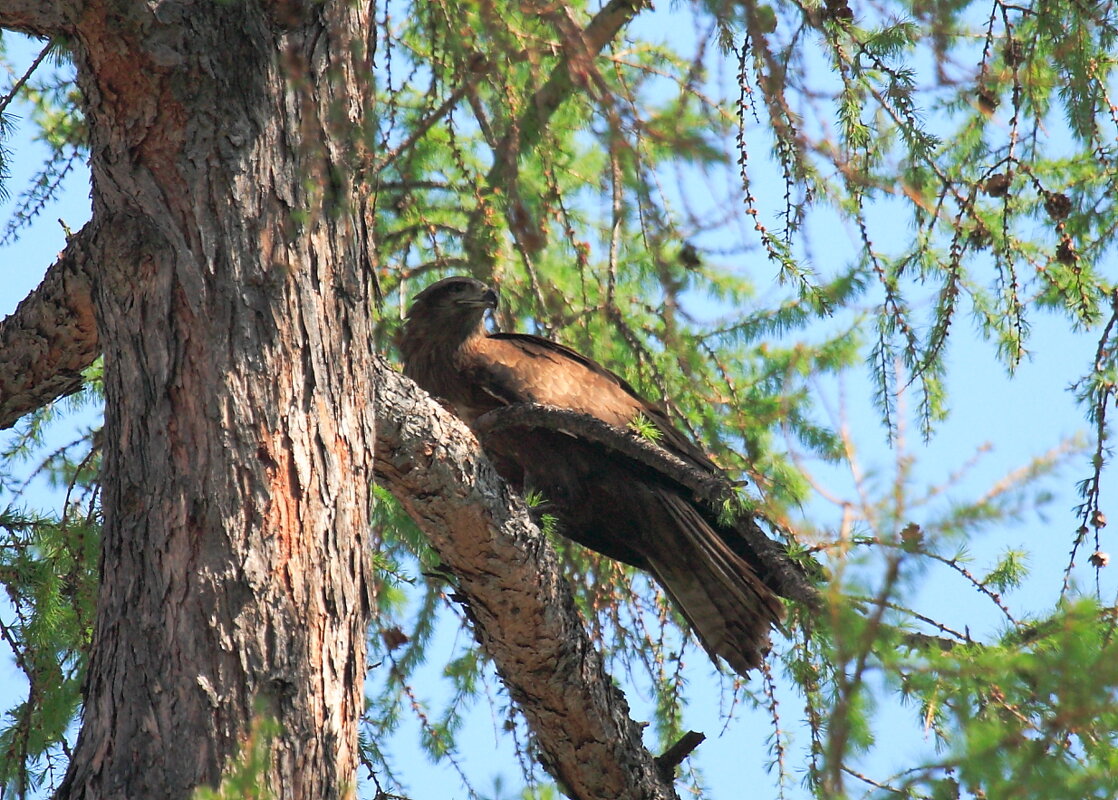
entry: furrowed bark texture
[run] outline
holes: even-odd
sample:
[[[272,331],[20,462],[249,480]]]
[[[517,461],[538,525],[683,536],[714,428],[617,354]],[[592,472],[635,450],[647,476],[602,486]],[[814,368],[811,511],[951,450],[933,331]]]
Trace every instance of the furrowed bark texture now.
[[[116,233],[92,271],[94,311],[106,365],[102,575],[82,730],[59,798],[186,798],[198,784],[216,784],[259,712],[280,722],[267,781],[276,798],[332,798],[353,793],[369,605],[367,574],[368,489],[372,476],[373,412],[369,382],[371,279],[360,194],[350,182],[369,98],[358,96],[368,75],[364,11],[349,3],[197,3],[90,0],[74,24],[75,57],[91,135],[94,219]]]
[[[561,579],[554,553],[530,519],[522,502],[515,500],[487,460],[466,425],[437,405],[412,382],[382,366],[377,371],[378,434],[376,460],[377,476],[422,527],[455,580],[483,644],[513,696],[521,706],[548,761],[546,765],[571,797],[586,800],[625,798],[665,800],[676,797],[674,790],[657,772],[654,758],[642,746],[640,729],[629,717],[625,699],[612,683],[585,632],[566,584]]]
[[[76,0],[5,0],[0,7],[0,27],[39,37],[50,37],[64,31],[75,14]]]
[[[95,359],[99,351],[88,277],[84,271],[86,264],[97,261],[91,253],[95,238],[94,225],[88,225],[71,239],[57,261],[50,268],[40,285],[0,325],[0,424],[0,429],[10,427],[23,415],[56,399],[77,392],[82,387],[82,373]]]

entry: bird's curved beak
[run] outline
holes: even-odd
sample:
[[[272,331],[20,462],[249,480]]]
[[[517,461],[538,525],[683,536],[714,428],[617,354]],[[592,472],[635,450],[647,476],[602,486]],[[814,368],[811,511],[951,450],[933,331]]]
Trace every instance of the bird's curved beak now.
[[[473,298],[464,298],[456,301],[461,305],[473,307],[496,308],[498,303],[498,294],[493,288],[486,287],[485,291],[478,296]]]

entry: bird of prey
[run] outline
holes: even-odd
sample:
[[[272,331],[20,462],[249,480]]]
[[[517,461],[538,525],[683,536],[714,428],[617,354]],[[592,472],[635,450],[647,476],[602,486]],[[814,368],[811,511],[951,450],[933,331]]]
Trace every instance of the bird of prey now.
[[[765,553],[742,534],[740,525],[721,521],[716,510],[696,501],[693,493],[670,474],[567,430],[538,427],[516,430],[514,435],[481,438],[501,476],[520,488],[540,492],[558,519],[561,533],[601,554],[650,572],[670,596],[712,659],[723,658],[740,676],[757,666],[769,646],[769,631],[784,615],[778,595],[793,596],[774,561],[786,556],[782,548],[759,534],[769,548]],[[658,429],[656,444],[696,471],[721,479],[723,474],[705,454],[673,426],[661,408],[641,397],[625,380],[575,350],[541,337],[515,333],[487,333],[484,314],[497,306],[498,294],[479,280],[462,276],[442,279],[416,295],[398,338],[406,374],[428,392],[448,403],[467,424],[473,425],[487,412],[519,404],[539,404],[590,416],[618,428],[650,422]]]

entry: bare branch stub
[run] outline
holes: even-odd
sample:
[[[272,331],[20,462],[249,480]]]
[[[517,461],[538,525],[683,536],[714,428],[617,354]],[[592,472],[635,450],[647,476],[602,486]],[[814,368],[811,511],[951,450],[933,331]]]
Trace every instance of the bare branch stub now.
[[[705,734],[695,731],[688,731],[678,741],[662,754],[654,759],[663,780],[669,781],[674,778],[674,771],[706,738]]]

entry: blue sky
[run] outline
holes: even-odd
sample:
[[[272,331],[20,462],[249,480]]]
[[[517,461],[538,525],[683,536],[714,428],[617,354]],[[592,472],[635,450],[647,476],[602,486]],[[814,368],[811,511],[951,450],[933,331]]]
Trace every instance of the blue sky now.
[[[981,449],[984,455],[954,485],[932,500],[931,509],[981,494],[1008,473],[1074,435],[1086,432],[1085,419],[1066,388],[1089,367],[1096,344],[1089,335],[1073,335],[1061,319],[1036,315],[1030,342],[1031,354],[1012,379],[994,357],[993,345],[980,340],[967,323],[958,327],[949,349],[948,387],[952,412],[926,444],[913,427],[905,442],[915,461],[914,485],[944,483]],[[728,696],[719,692],[719,679],[693,647],[688,675],[694,700],[684,723],[710,736],[695,755],[715,799],[737,797],[754,789],[767,795],[768,778],[760,771],[770,724],[766,712],[748,710],[727,727],[722,716]],[[1071,540],[1076,527],[1074,483],[1090,472],[1086,453],[1045,484],[1054,494],[1043,518],[1027,513],[1021,522],[995,530],[970,544],[978,575],[1008,546],[1029,550],[1032,575],[1026,587],[1008,597],[1016,612],[1041,613],[1056,602]],[[6,315],[35,287],[65,241],[59,217],[73,230],[79,229],[89,215],[88,174],[79,172],[69,178],[65,193],[14,243],[0,248],[0,315]],[[876,411],[872,408],[870,383],[864,371],[819,386],[821,414],[842,408],[864,470],[887,483],[897,453],[888,446]],[[977,638],[998,631],[1002,623],[995,609],[977,599],[954,574],[929,569],[919,596],[922,610],[962,627],[968,624]],[[492,775],[505,771],[507,785],[519,784],[498,719],[481,701],[462,740],[460,759],[477,790],[490,794]],[[414,797],[465,797],[465,792],[446,788],[457,784],[453,766],[433,766],[414,752],[415,730],[404,730],[398,738],[396,762]],[[902,722],[907,711],[883,708],[878,719],[882,735],[893,743],[872,758],[881,778],[910,751],[926,745]],[[20,126],[8,147],[15,153],[9,190],[18,195],[40,162],[42,151],[27,140],[28,127]],[[806,463],[828,494],[853,497],[850,475],[818,464]],[[7,709],[23,691],[17,674],[5,653],[0,668],[0,706]],[[848,232],[838,225],[812,231],[814,251],[828,252],[848,246]],[[804,512],[820,525],[838,526],[842,509],[820,497],[806,505]],[[452,652],[459,632],[449,618],[435,644],[435,652]],[[1074,577],[1086,588],[1094,587],[1095,574],[1085,563],[1091,547],[1081,551]],[[799,713],[795,697],[781,692],[782,708],[793,728]],[[1103,572],[1102,601],[1113,603],[1116,586],[1112,569]],[[41,485],[25,499],[49,506],[59,498]],[[651,713],[636,691],[629,692],[636,719],[648,718]],[[1113,470],[1107,475],[1104,496],[1118,496],[1118,482]],[[764,286],[770,269],[758,254],[756,281]],[[0,204],[0,227],[6,222],[13,203]],[[913,508],[912,519],[920,523],[929,508]],[[800,797],[795,779],[787,789],[790,797]],[[433,675],[423,686],[439,686]],[[442,690],[431,688],[429,696],[437,698]],[[494,753],[505,750],[498,767]],[[433,653],[431,664],[442,661]]]

